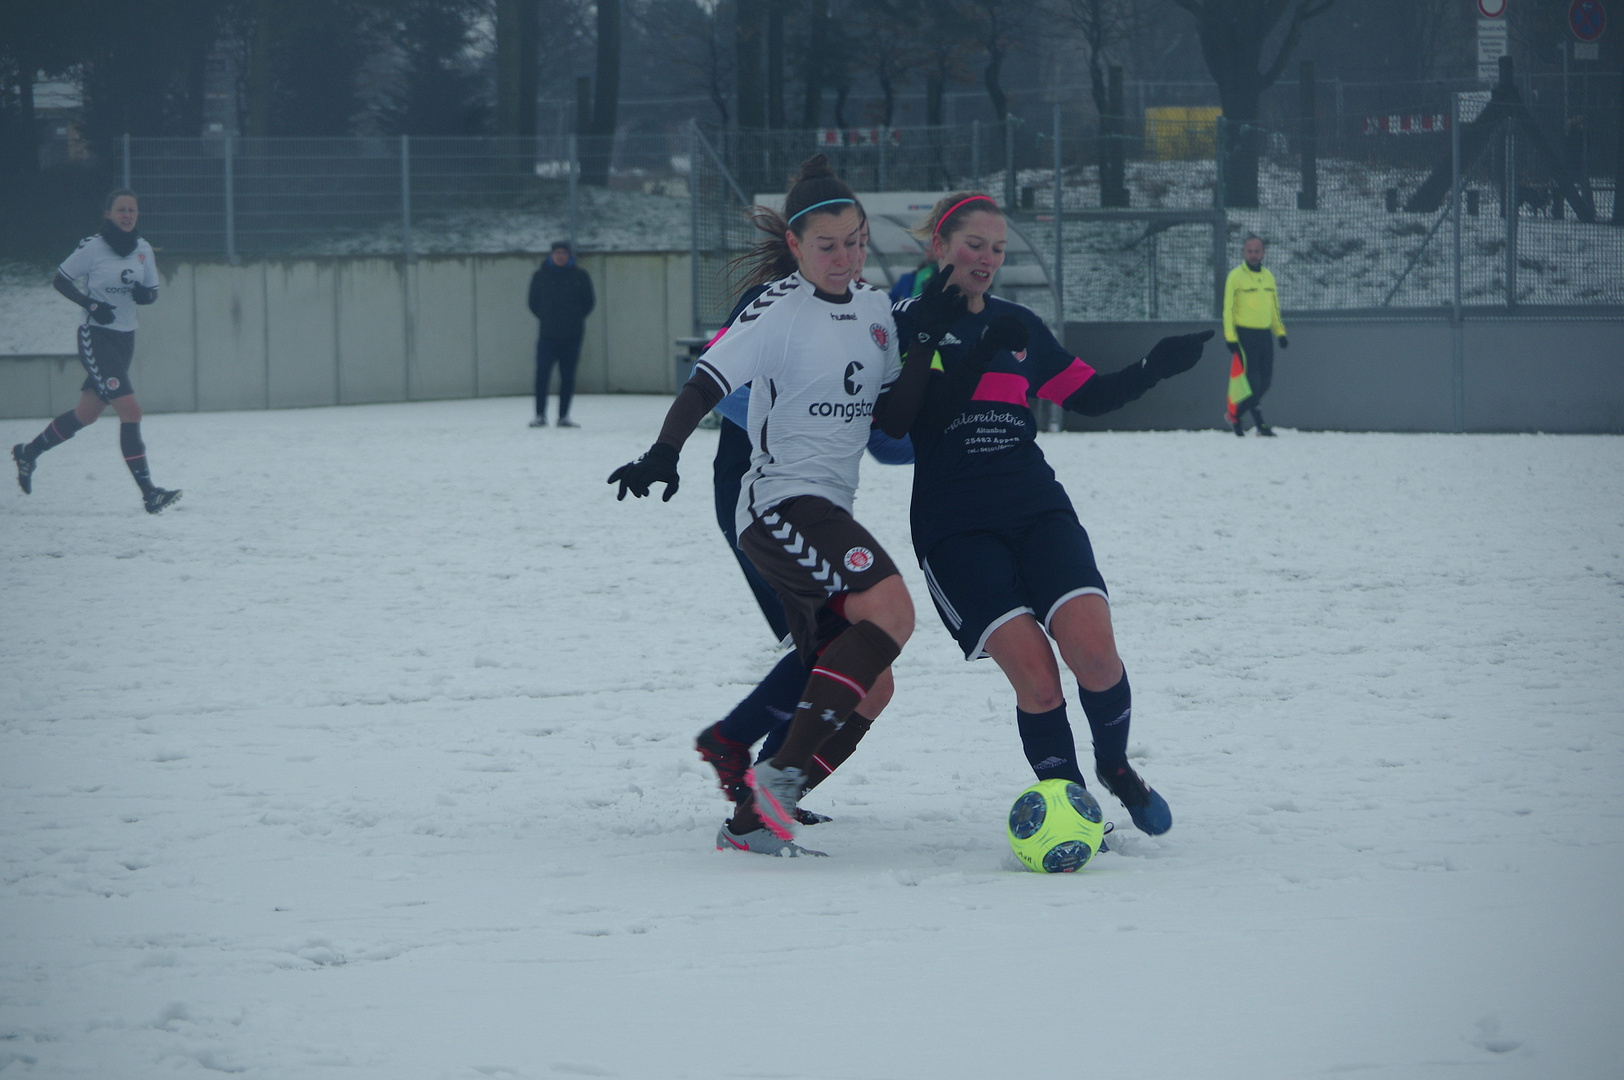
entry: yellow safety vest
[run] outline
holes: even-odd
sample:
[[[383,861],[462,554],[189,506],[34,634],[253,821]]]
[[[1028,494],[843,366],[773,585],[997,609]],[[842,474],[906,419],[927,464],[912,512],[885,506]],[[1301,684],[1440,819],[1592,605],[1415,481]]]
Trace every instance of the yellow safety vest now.
[[[1276,337],[1285,336],[1286,331],[1280,316],[1276,283],[1271,271],[1265,266],[1254,272],[1244,263],[1232,270],[1226,278],[1224,300],[1224,336],[1227,341],[1237,341],[1236,327],[1255,328],[1270,328]]]

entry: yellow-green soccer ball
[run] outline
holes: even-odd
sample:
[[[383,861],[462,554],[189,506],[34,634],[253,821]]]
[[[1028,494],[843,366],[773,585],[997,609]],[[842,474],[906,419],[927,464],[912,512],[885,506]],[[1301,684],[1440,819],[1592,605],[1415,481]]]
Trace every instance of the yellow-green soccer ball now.
[[[1017,858],[1031,870],[1046,873],[1070,873],[1081,869],[1100,848],[1104,833],[1103,815],[1097,802],[1082,785],[1062,778],[1037,782],[1022,792],[1013,805],[1008,818],[1008,834],[1011,847]]]

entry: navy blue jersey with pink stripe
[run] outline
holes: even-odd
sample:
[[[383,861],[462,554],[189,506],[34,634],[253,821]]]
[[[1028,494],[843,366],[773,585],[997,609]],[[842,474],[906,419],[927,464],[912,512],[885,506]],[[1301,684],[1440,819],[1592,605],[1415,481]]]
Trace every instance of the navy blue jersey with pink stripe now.
[[[938,351],[940,367],[933,370],[929,395],[947,393],[946,381],[993,318],[1012,313],[1026,326],[1030,343],[1023,353],[1000,352],[994,357],[963,407],[944,422],[938,410],[924,408],[910,431],[916,457],[911,522],[915,552],[922,559],[941,538],[961,532],[1005,530],[1055,510],[1073,511],[1070,500],[1036,443],[1037,422],[1028,400],[1034,397],[1061,403],[1095,374],[1094,369],[1065,350],[1031,308],[988,295],[983,311],[963,315],[943,340]],[[912,339],[911,298],[899,302],[893,311],[903,341]]]

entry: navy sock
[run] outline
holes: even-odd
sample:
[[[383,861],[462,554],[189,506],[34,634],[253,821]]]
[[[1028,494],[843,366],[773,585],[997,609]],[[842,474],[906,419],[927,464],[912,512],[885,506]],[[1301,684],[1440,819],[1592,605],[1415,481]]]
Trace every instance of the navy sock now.
[[[775,667],[718,725],[719,733],[749,747],[790,719],[798,703],[807,679],[807,670],[796,652],[792,651],[784,656]]]
[[[1126,764],[1131,712],[1131,689],[1125,668],[1117,685],[1100,692],[1088,691],[1079,684],[1080,700],[1091,729],[1096,765],[1100,767]]]
[[[140,422],[123,422],[120,427],[120,441],[122,451],[131,474],[144,494],[152,492],[154,486],[150,479],[144,444],[140,432]]]
[[[1055,709],[1042,713],[1031,713],[1017,708],[1018,728],[1025,754],[1038,780],[1061,778],[1084,784],[1083,778],[1076,759],[1075,741],[1067,716],[1067,706],[1063,703]]]
[[[24,455],[31,460],[37,459],[39,455],[72,437],[84,426],[79,420],[73,409],[57,417],[37,436],[25,447]]]

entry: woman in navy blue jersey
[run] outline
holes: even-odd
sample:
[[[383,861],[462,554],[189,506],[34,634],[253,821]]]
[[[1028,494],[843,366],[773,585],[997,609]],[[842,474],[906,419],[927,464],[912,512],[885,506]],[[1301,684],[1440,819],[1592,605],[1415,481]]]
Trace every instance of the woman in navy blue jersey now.
[[[156,302],[159,282],[152,247],[136,230],[139,213],[136,195],[125,188],[111,192],[104,203],[104,220],[98,233],[84,239],[59,268],[53,284],[60,294],[86,310],[77,337],[79,359],[87,373],[77,407],[56,417],[33,441],[12,448],[20,488],[29,494],[38,457],[97,420],[109,405],[120,418],[120,444],[126,464],[141,491],[146,511],[156,515],[180,497],[181,492],[157,487],[150,478],[140,427],[142,416],[129,376],[137,324],[135,307]]]
[[[917,233],[941,268],[935,284],[957,286],[967,298],[966,311],[938,340],[929,388],[915,417],[888,414],[880,423],[892,435],[906,418],[916,454],[911,520],[914,547],[938,613],[969,659],[992,656],[1016,690],[1018,726],[1026,755],[1037,778],[1083,782],[1051,638],[1074,676],[1092,733],[1096,776],[1124,804],[1139,829],[1157,835],[1172,827],[1169,806],[1131,767],[1126,758],[1132,694],[1114,639],[1105,581],[1097,568],[1088,535],[1036,442],[1037,424],[1027,401],[1034,395],[1087,415],[1101,415],[1135,399],[1160,380],[1193,367],[1212,331],[1162,339],[1143,360],[1105,375],[1064,350],[1034,311],[988,293],[1004,257],[1008,229],[996,201],[981,192],[961,192],[942,199]],[[904,343],[919,334],[914,313],[931,293],[903,300],[894,309]]]

